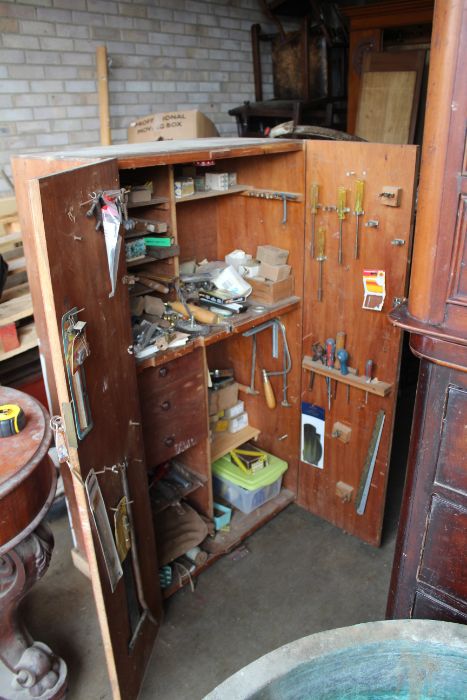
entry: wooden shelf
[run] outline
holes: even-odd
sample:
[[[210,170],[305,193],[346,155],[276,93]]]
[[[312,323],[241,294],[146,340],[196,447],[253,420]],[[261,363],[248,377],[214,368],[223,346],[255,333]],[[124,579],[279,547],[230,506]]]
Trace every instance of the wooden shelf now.
[[[6,360],[34,347],[38,346],[38,339],[34,323],[30,323],[18,329],[18,334],[20,341],[20,346],[5,353],[0,352],[0,361]]]
[[[232,330],[218,330],[207,336],[200,336],[196,337],[181,348],[158,352],[150,357],[137,362],[137,371],[140,372],[149,367],[155,367],[162,364],[175,357],[179,357],[193,351],[194,348],[201,347],[206,347],[241,333],[266,321],[271,319],[288,313],[297,308],[301,302],[300,298],[295,296],[278,302],[273,306],[265,307],[264,311],[260,313],[255,313],[250,311],[230,317],[228,321],[232,323]],[[144,293],[148,293],[147,289]],[[176,352],[176,356],[172,354]]]
[[[33,315],[33,310],[31,297],[31,293],[26,293],[8,300],[0,303],[0,326],[6,325]]]
[[[211,461],[213,462],[247,441],[256,439],[260,433],[260,430],[252,426],[248,426],[243,429],[235,433],[227,433],[218,434],[215,436],[211,445]]]
[[[192,572],[191,577],[195,577],[210,566],[222,556],[236,548],[239,544],[279,513],[295,500],[295,495],[287,489],[281,489],[278,496],[259,507],[249,514],[244,514],[237,510],[234,510],[231,522],[228,531],[219,531],[214,538],[208,538],[202,545],[204,549],[209,549],[209,555],[207,561]],[[168,598],[190,581],[186,575],[179,580],[175,581],[167,588],[162,591],[164,598]]]
[[[128,209],[133,209],[163,204],[167,204],[169,200],[168,201],[168,197],[158,196],[154,197],[150,200],[142,202],[136,202],[128,203],[127,206]]]
[[[325,366],[320,362],[313,361],[310,356],[304,356],[302,363],[302,367],[307,370],[340,382],[361,390],[367,393],[384,397],[390,394],[394,385],[375,379],[368,383],[364,376],[357,376],[351,373],[344,375],[337,369]]]
[[[198,192],[194,194],[179,198],[175,198],[175,203],[178,204],[190,201],[195,201],[201,199],[209,198],[228,195],[241,193],[251,188],[246,185],[236,185],[231,187],[227,190],[212,190],[204,192]]]

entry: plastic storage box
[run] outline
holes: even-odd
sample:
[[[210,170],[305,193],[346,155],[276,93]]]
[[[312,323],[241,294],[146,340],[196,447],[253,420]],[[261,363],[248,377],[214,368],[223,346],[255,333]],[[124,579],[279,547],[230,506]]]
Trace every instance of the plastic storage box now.
[[[279,494],[281,487],[282,477],[289,466],[286,462],[268,453],[268,465],[253,474],[246,474],[230,460],[228,455],[216,460],[212,465],[214,494],[223,499],[244,513],[248,514]]]

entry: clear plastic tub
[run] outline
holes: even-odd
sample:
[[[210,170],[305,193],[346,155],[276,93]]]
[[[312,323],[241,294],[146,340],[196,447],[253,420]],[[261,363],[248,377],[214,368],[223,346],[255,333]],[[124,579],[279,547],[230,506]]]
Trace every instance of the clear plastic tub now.
[[[254,490],[247,490],[218,475],[213,475],[213,486],[215,496],[223,499],[239,510],[246,514],[250,513],[257,508],[278,495],[280,492],[282,480],[282,475],[273,483]]]

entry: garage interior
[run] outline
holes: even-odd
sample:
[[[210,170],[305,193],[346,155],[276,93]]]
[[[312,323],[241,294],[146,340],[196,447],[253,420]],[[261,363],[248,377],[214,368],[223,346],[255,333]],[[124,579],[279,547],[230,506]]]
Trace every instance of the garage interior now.
[[[0,697],[58,699],[204,698],[225,680],[264,655],[311,634],[378,621],[433,620],[451,624],[455,682],[467,679],[467,555],[467,491],[465,451],[467,390],[466,164],[466,88],[461,76],[467,36],[466,0],[235,0],[148,0],[0,1],[0,135],[2,142],[0,193],[0,422],[0,504],[6,514],[0,533]],[[218,301],[213,284],[198,280],[203,259],[231,263],[237,255],[248,292]],[[116,237],[126,240],[112,267],[99,240],[107,236],[105,206],[112,200],[120,217]],[[225,483],[233,468],[246,480],[262,475],[278,461],[281,478],[254,491]],[[35,415],[43,429],[43,458],[20,456]],[[9,469],[34,466],[36,481],[20,493]],[[188,511],[189,534],[175,531],[166,513]],[[133,471],[126,425],[136,432]],[[102,383],[95,381],[94,361],[109,369]],[[212,697],[251,697],[221,687]],[[175,403],[172,434],[159,444]],[[31,490],[45,497],[35,512]],[[251,506],[242,501],[259,492],[260,502]],[[26,581],[13,578],[21,560]],[[41,521],[52,529],[54,545],[43,532]],[[29,631],[16,633],[16,614]],[[73,238],[73,256],[61,252]],[[25,407],[11,419],[11,404]],[[48,646],[31,651],[34,638]]]

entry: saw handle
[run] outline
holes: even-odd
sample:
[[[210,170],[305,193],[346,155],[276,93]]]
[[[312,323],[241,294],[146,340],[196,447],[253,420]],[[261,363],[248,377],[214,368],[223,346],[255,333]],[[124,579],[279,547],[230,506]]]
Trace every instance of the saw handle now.
[[[274,409],[276,406],[276,401],[273,389],[268,376],[266,370],[262,369],[263,380],[263,384],[266,403],[269,409]]]

